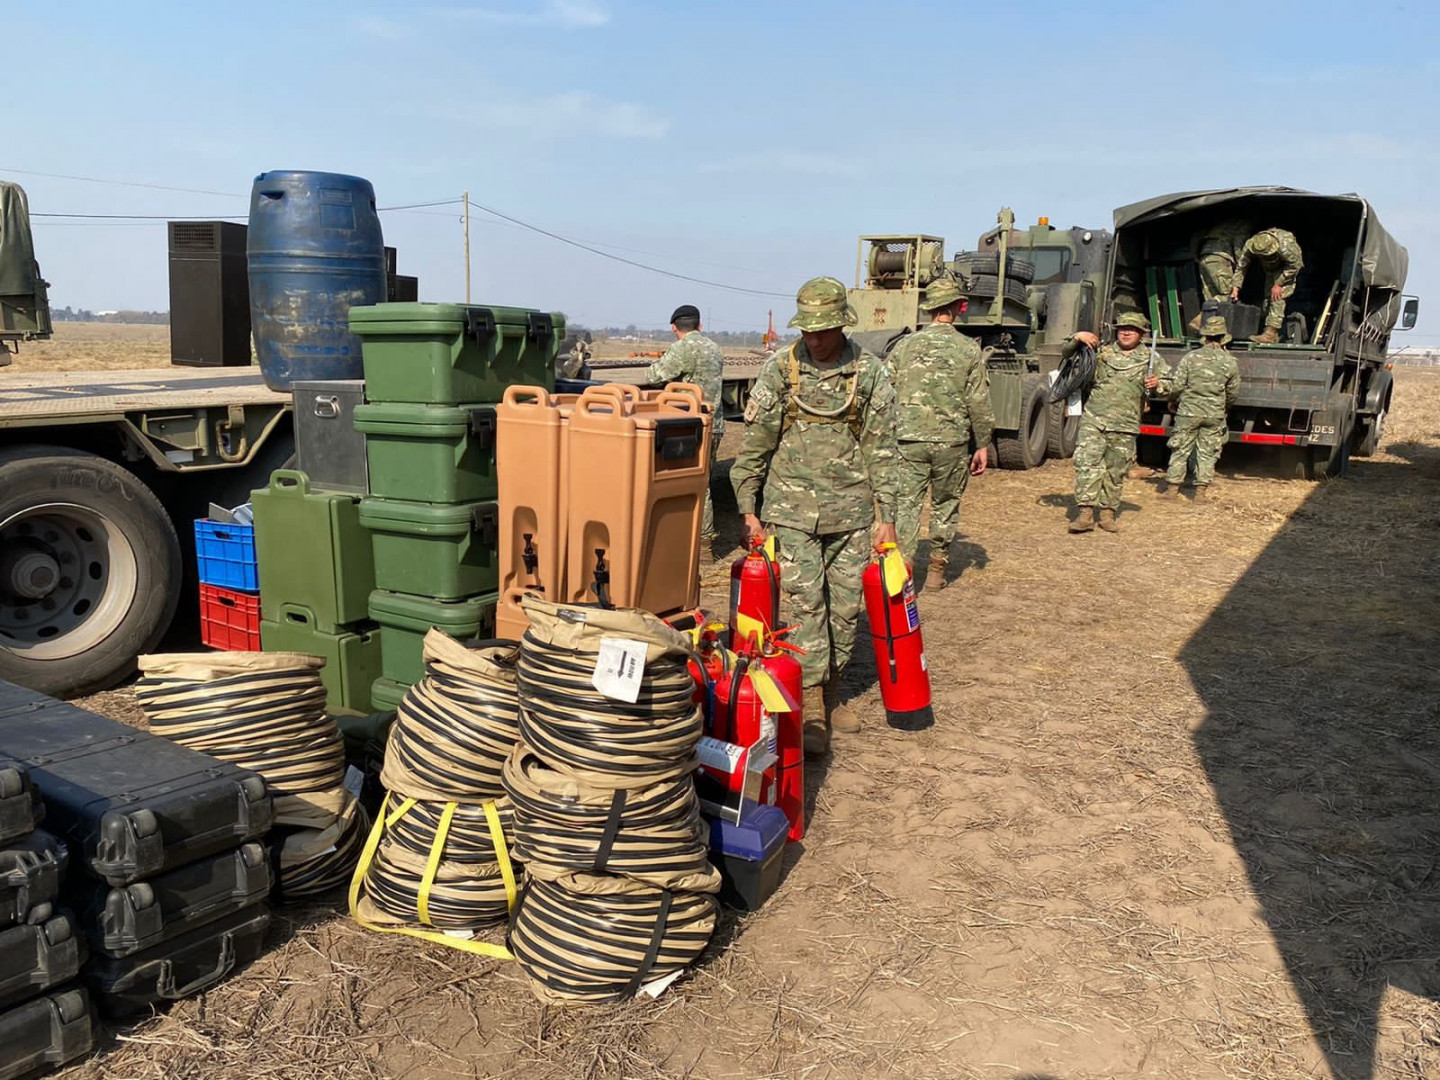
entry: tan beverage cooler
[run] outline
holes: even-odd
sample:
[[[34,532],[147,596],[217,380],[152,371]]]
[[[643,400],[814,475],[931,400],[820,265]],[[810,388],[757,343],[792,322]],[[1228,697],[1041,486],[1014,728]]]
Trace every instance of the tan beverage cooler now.
[[[499,494],[499,603],[496,615],[496,636],[518,640],[529,623],[518,607],[518,596],[531,589],[553,599],[560,599],[565,565],[565,520],[563,512],[565,466],[565,425],[573,401],[563,406],[555,396],[541,387],[510,385],[496,408],[496,463]]]

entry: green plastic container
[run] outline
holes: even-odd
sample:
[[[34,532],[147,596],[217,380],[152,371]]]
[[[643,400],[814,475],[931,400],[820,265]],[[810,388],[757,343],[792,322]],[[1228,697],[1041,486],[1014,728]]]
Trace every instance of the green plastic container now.
[[[277,622],[285,605],[308,609],[318,630],[333,634],[348,624],[366,620],[369,593],[376,588],[371,537],[360,521],[359,498],[353,495],[311,491],[307,474],[293,470],[278,470],[271,475],[269,487],[251,492],[254,513],[262,618]]]
[[[423,639],[430,629],[438,628],[460,641],[493,637],[497,593],[455,601],[445,601],[422,596],[376,591],[370,597],[369,607],[371,618],[380,625],[382,665],[380,674],[385,678],[406,686],[417,682],[424,676]]]
[[[409,686],[381,676],[372,684],[371,699],[373,707],[378,711],[388,711],[396,709],[408,691]]]
[[[360,503],[359,520],[370,531],[375,568],[375,586],[378,590],[452,600],[494,591],[498,582],[498,505],[493,502],[447,505],[367,498]]]
[[[537,385],[554,389],[554,362],[565,328],[563,315],[530,309],[435,303],[389,303],[349,309],[349,329],[361,339],[367,399],[373,402],[422,402],[451,405],[466,402],[499,402],[511,384]]]
[[[296,652],[322,657],[326,662],[319,674],[327,693],[327,709],[348,711],[362,714],[371,712],[371,688],[382,669],[382,634],[371,626],[329,633],[318,628],[313,612],[294,605],[283,605],[275,622],[262,619],[260,626],[262,650],[269,652]]]
[[[457,503],[496,498],[495,443],[496,419],[493,405],[440,406],[408,403],[372,403],[355,407],[355,428],[365,434],[370,494],[376,497],[435,503]]]

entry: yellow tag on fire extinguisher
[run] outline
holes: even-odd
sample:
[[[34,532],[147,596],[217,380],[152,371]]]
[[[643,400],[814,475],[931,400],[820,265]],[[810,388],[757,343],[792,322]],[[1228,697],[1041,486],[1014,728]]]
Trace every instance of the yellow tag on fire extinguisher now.
[[[790,700],[783,687],[778,684],[769,673],[761,668],[752,668],[749,673],[752,685],[764,708],[771,713],[795,711],[796,703]]]
[[[773,562],[776,558],[775,537],[769,534],[764,541],[763,548],[766,558]]]
[[[887,596],[897,596],[902,593],[909,578],[909,574],[903,557],[895,546],[886,544],[882,557],[882,574]]]

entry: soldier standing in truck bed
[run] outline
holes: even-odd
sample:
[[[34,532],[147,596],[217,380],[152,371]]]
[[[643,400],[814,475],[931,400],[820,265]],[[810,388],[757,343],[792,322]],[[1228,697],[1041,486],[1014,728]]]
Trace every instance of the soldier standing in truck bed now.
[[[927,286],[920,306],[931,314],[932,322],[898,342],[885,363],[896,391],[898,530],[900,550],[908,563],[914,564],[918,543],[919,522],[928,487],[931,501],[929,527],[930,551],[926,588],[944,588],[950,547],[957,532],[961,503],[970,475],[981,476],[987,467],[987,448],[993,436],[994,421],[990,403],[988,373],[979,343],[953,326],[963,296],[954,278],[940,277]]]
[[[1232,301],[1238,300],[1247,270],[1252,262],[1258,262],[1265,271],[1265,290],[1264,330],[1249,339],[1256,343],[1273,344],[1278,342],[1286,311],[1286,299],[1294,293],[1296,280],[1304,264],[1301,249],[1293,233],[1279,228],[1269,228],[1254,235],[1246,242],[1239,255],[1230,295]]]
[[[700,312],[696,306],[687,304],[676,308],[671,317],[671,329],[678,340],[647,368],[645,381],[650,384],[662,384],[679,381],[694,383],[702,388],[706,402],[712,406],[711,462],[712,466],[724,431],[722,399],[724,356],[719,346],[701,333]],[[712,498],[707,483],[701,530],[701,551],[708,553],[715,538]]]
[[[747,543],[763,539],[767,525],[776,537],[787,620],[799,624],[789,640],[805,652],[801,655],[805,753],[817,756],[828,748],[831,728],[842,733],[858,731],[861,723],[854,711],[840,703],[840,678],[855,645],[863,575],[874,544],[896,543],[895,393],[880,361],[847,337],[843,329],[857,322],[842,282],[824,276],[805,283],[797,294],[797,313],[788,325],[800,329],[802,339],[770,356],[758,377],[745,410],[746,435],[731,472]]]
[[[1077,332],[1062,348],[1062,358],[1067,358],[1082,344],[1098,349],[1095,374],[1081,419],[1073,458],[1079,516],[1067,526],[1072,533],[1090,532],[1097,526],[1108,532],[1119,532],[1116,513],[1120,505],[1125,474],[1135,456],[1135,441],[1139,431],[1144,386],[1152,351],[1141,344],[1143,333],[1149,330],[1149,319],[1137,312],[1124,312],[1115,319],[1115,341],[1100,348],[1097,336],[1087,331]]]
[[[1197,262],[1204,301],[1228,300],[1235,284],[1235,273],[1240,253],[1251,233],[1251,227],[1245,222],[1232,219],[1213,226],[1201,237],[1197,252]],[[1201,316],[1198,312],[1187,328],[1196,333],[1200,327]]]
[[[1214,467],[1228,438],[1227,411],[1234,403],[1239,387],[1238,361],[1223,347],[1231,340],[1224,317],[1211,316],[1201,326],[1202,346],[1185,354],[1174,369],[1161,376],[1147,376],[1145,386],[1162,397],[1178,400],[1174,425],[1169,439],[1170,457],[1166,477],[1160,488],[1160,495],[1172,497],[1185,479],[1191,454],[1195,455],[1194,499],[1200,502],[1213,479]]]

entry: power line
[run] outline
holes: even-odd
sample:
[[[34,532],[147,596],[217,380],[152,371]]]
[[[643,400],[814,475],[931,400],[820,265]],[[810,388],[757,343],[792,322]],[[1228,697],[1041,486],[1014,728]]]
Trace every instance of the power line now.
[[[55,218],[104,221],[175,221],[248,220],[248,215],[173,215],[31,212],[30,217],[51,219]],[[376,212],[408,211],[437,206],[458,204],[462,201],[458,198],[454,198],[390,207],[378,207]]]
[[[131,187],[174,192],[224,197],[246,197],[233,192],[220,192],[211,190],[186,188],[148,183],[43,172],[30,170],[0,167],[0,173],[13,173],[21,175],[95,183],[106,185]]]
[[[664,276],[708,287],[747,294],[786,299],[791,299],[791,294],[755,289],[702,279],[666,270],[604,251],[596,247],[569,238],[532,224],[471,200],[470,206],[478,210],[555,240],[607,259]]]

